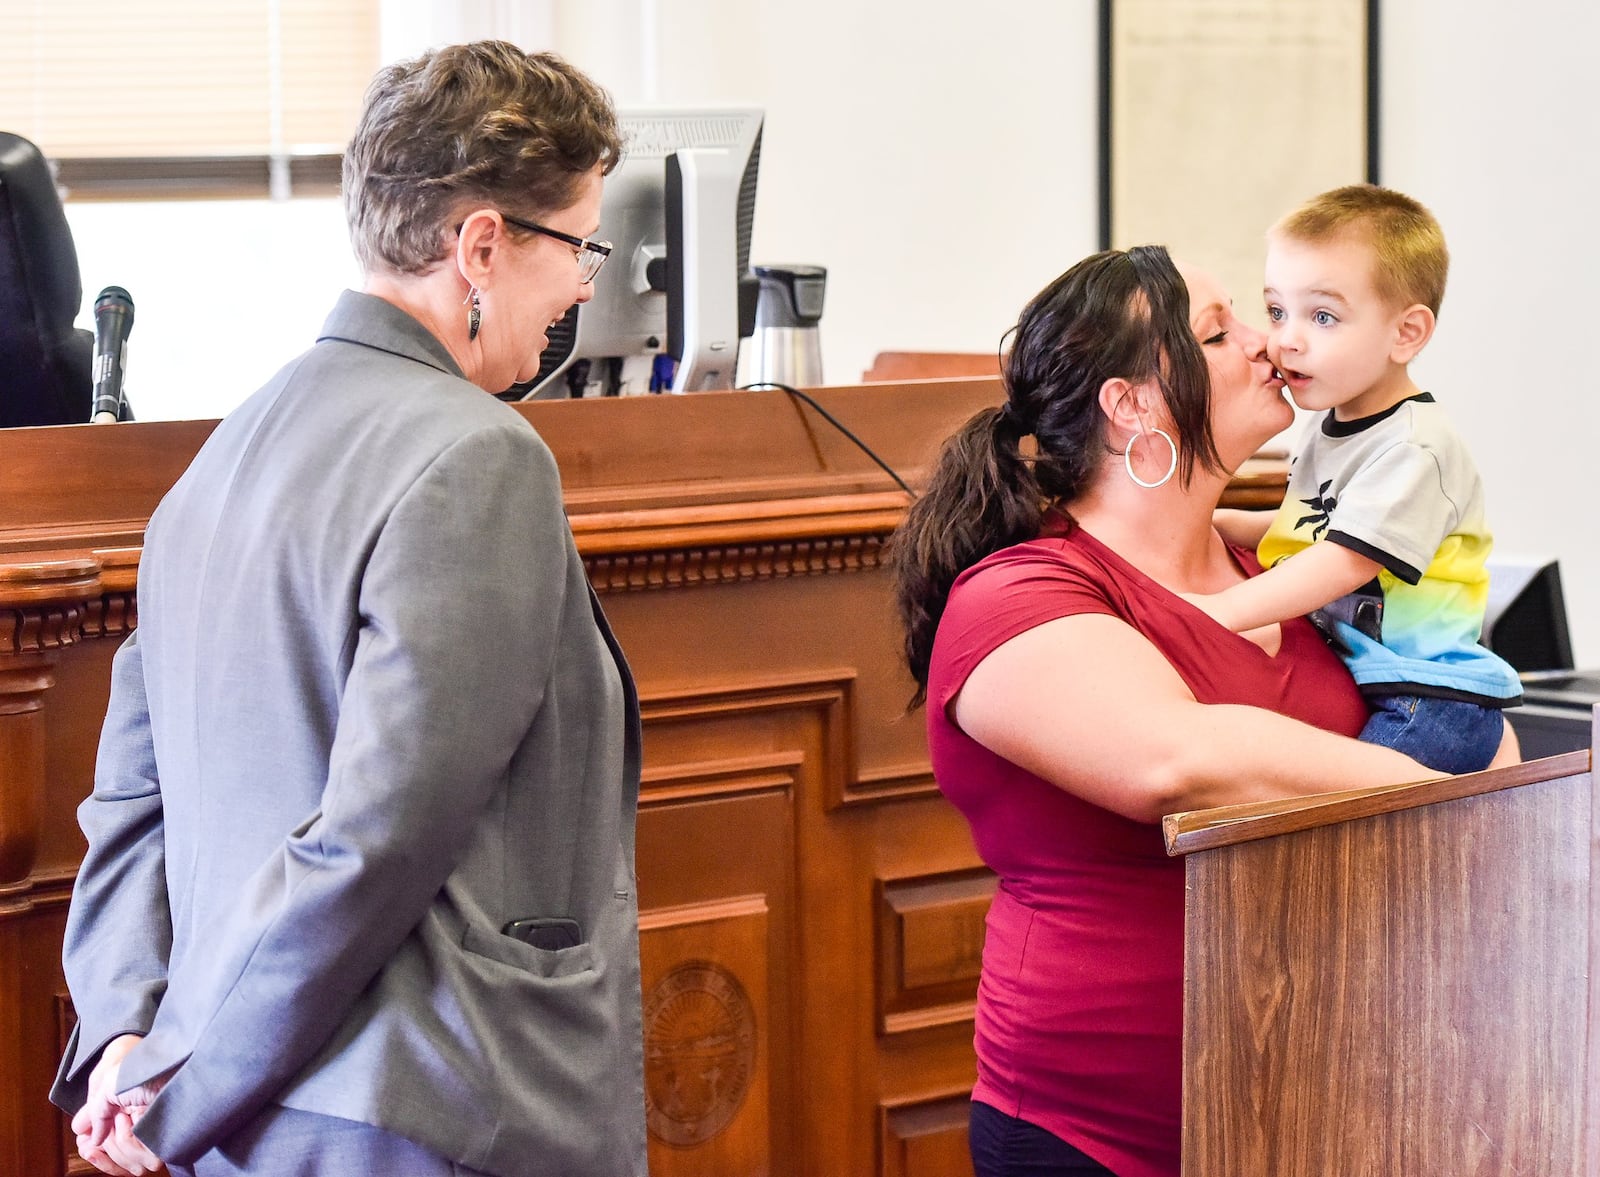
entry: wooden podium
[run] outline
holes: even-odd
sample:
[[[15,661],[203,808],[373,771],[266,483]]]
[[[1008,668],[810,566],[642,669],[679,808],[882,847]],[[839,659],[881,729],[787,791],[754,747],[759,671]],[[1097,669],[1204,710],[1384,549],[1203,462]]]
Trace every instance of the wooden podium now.
[[[1169,851],[1187,856],[1183,1171],[1187,1175],[1271,1174],[1275,1177],[1456,1177],[1525,1174],[1541,1177],[1589,1177],[1600,1172],[1600,812],[1589,752],[1576,752],[1497,771],[1404,786],[1174,815],[1164,822]]]

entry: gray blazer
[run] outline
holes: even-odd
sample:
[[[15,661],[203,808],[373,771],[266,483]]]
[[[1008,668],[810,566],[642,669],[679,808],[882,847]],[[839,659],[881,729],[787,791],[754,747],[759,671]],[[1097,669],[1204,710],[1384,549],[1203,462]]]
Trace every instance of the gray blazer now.
[[[631,677],[590,588],[566,521],[554,458],[523,417],[466,381],[443,347],[412,318],[381,299],[346,291],[317,342],[221,424],[151,519],[139,579],[140,626],[117,654],[93,793],[79,811],[89,846],[73,897],[63,957],[79,1020],[51,1098],[75,1111],[102,1046],[125,1031],[147,1034],[120,1069],[124,1088],[178,1066],[138,1131],[160,1157],[189,1164],[271,1103],[371,1123],[488,1173],[626,1176],[646,1172],[634,829],[640,765],[638,708]],[[508,921],[545,915],[577,920],[579,944],[541,949],[501,933]]]

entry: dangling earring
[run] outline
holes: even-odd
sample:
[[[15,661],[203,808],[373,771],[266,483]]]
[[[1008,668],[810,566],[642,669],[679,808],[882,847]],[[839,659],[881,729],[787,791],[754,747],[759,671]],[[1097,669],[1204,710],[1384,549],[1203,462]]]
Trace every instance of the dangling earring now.
[[[469,289],[468,297],[464,299],[464,303],[470,303],[467,319],[468,323],[468,336],[469,342],[475,340],[479,333],[481,325],[481,301],[478,289],[474,286]]]
[[[1130,478],[1139,486],[1152,489],[1160,487],[1170,480],[1175,472],[1178,460],[1177,448],[1171,436],[1164,430],[1158,428],[1149,431],[1165,441],[1170,449],[1170,460],[1168,468],[1164,475],[1155,481],[1145,481],[1134,472],[1132,461],[1132,451],[1137,440],[1147,434],[1142,430],[1130,439],[1124,451],[1125,468]]]

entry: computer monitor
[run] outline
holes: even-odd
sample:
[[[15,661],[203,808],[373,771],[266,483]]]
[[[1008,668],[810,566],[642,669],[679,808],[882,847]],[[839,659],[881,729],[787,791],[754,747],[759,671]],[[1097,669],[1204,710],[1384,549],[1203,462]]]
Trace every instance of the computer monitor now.
[[[605,180],[598,237],[611,241],[614,249],[589,302],[573,308],[550,334],[537,376],[515,393],[537,399],[671,391],[677,393],[733,388],[740,339],[752,335],[759,284],[748,265],[763,124],[759,108],[623,109],[619,113],[626,146],[623,160]]]
[[[1520,672],[1547,671],[1573,669],[1574,663],[1558,561],[1503,557],[1489,561],[1490,586],[1481,642]]]

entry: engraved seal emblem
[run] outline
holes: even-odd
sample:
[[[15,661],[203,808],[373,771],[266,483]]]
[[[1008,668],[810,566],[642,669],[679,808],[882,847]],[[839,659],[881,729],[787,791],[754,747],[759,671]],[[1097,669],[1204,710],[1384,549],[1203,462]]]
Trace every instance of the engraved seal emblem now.
[[[737,978],[725,968],[707,961],[688,961],[675,966],[652,988],[644,1007],[646,1122],[651,1133],[671,1146],[690,1147],[702,1144],[725,1129],[739,1110],[752,1083],[757,1041],[754,1008]]]

